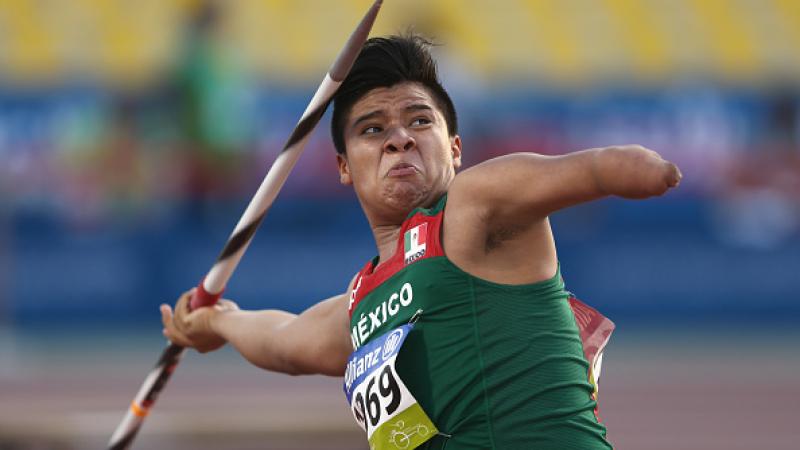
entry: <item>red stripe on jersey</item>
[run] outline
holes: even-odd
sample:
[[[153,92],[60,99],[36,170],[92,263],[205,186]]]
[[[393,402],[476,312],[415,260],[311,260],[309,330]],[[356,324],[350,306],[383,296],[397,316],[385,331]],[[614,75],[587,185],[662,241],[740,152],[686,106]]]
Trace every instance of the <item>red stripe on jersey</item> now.
[[[445,255],[441,243],[442,226],[444,209],[436,214],[429,216],[420,211],[403,222],[398,237],[394,254],[385,262],[380,264],[375,268],[372,261],[368,262],[358,274],[351,294],[348,312],[351,317],[353,312],[361,300],[381,284],[407,266],[418,262],[423,259]],[[427,236],[422,240],[425,244],[425,253],[407,264],[404,257],[404,238],[407,231],[422,224],[426,224]]]

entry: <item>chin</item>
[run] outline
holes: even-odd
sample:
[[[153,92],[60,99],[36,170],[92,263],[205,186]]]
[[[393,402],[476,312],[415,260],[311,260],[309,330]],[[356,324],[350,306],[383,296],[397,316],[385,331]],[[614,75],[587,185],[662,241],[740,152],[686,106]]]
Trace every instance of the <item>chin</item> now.
[[[398,183],[393,186],[388,187],[384,189],[383,196],[386,203],[396,209],[408,212],[424,203],[430,189],[425,189],[411,183]]]

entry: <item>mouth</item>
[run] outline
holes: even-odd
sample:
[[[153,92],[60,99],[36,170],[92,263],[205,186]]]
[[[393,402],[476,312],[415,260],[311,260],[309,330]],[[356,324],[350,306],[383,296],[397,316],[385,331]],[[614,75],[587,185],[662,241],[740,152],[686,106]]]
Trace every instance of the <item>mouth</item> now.
[[[391,168],[387,173],[387,177],[392,178],[397,178],[415,175],[419,170],[413,164],[405,163],[401,162],[394,165]]]

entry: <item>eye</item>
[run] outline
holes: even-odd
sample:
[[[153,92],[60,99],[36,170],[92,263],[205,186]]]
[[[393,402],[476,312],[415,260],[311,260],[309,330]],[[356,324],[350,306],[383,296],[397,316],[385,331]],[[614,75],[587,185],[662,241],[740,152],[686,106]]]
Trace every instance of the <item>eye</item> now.
[[[368,127],[364,128],[361,134],[367,135],[368,134],[373,134],[381,132],[382,130],[380,127],[376,126],[370,126]]]
[[[423,117],[419,117],[419,118],[414,119],[411,124],[413,126],[418,126],[430,124],[432,121],[427,118]]]

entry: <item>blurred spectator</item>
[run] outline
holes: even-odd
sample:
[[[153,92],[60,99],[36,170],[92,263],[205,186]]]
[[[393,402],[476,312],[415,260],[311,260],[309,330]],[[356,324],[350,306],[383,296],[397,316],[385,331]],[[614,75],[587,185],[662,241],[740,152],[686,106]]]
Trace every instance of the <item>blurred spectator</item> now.
[[[766,144],[768,148],[774,151],[800,154],[800,85],[794,88],[787,86],[775,90],[772,94],[767,94],[766,98],[768,107],[767,118]]]
[[[800,99],[796,90],[784,87],[765,96],[764,132],[755,144],[757,148],[730,162],[724,172],[725,182],[717,193],[719,199],[715,214],[717,226],[723,239],[735,245],[761,249],[776,248],[800,233],[800,152],[800,115],[797,110]]]
[[[243,155],[250,143],[252,130],[247,128],[253,119],[248,117],[247,100],[243,94],[247,84],[228,52],[219,43],[218,34],[222,25],[223,3],[209,0],[199,3],[188,19],[182,38],[178,63],[171,83],[176,102],[180,157],[177,161],[186,167],[185,192],[193,204],[202,209],[205,201],[240,195],[247,158]]]
[[[10,292],[8,278],[11,271],[12,257],[12,252],[10,246],[11,229],[10,224],[11,205],[7,197],[1,189],[0,191],[0,337],[2,337],[2,330],[10,321],[10,316],[9,309],[11,306],[9,295]],[[2,353],[2,348],[0,348],[0,353]]]

